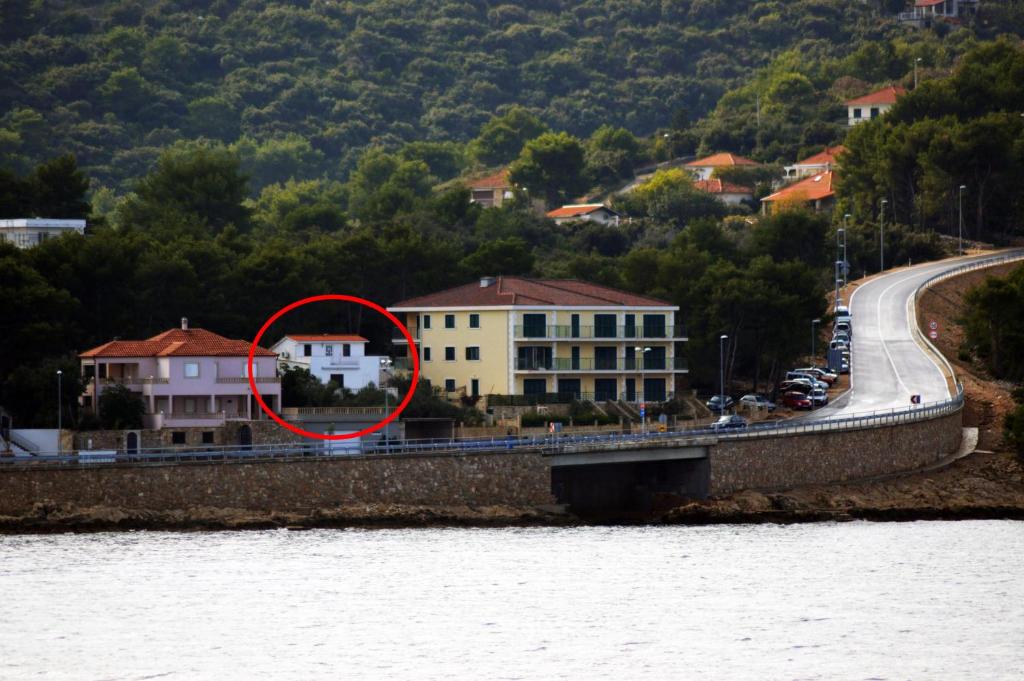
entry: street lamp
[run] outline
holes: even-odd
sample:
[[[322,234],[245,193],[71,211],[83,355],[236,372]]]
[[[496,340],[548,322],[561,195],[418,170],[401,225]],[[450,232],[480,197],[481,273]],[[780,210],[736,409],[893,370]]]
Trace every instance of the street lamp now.
[[[844,287],[848,285],[849,264],[847,250],[848,222],[852,215],[848,213],[844,215],[843,244],[843,253],[842,258],[844,263],[843,268],[843,283]]]
[[[641,401],[644,405],[644,414],[642,418],[642,432],[646,435],[647,429],[646,408],[645,383],[645,362],[646,353],[653,349],[650,347],[645,347],[635,346],[634,350],[639,359],[641,374],[641,388],[640,393],[641,397]]]
[[[813,365],[816,351],[816,329],[817,325],[821,322],[820,318],[812,319],[811,326],[811,365]]]
[[[389,412],[389,395],[388,388],[386,384],[388,373],[393,365],[392,359],[383,356],[380,360],[381,373],[385,378],[380,381],[384,390],[385,412],[385,418]],[[383,433],[386,449],[388,442],[388,425],[385,425]],[[411,389],[415,389],[414,385]]]
[[[918,65],[923,61],[920,57],[915,59],[914,66],[914,89],[916,90],[918,86]]]
[[[885,208],[888,203],[887,199],[882,199],[880,205],[881,205],[880,214],[880,272],[884,271],[884,220]]]
[[[961,257],[964,253],[962,240],[963,228],[963,192],[967,189],[966,185],[960,185],[958,194],[959,204],[958,252]]]
[[[62,370],[57,370],[58,394],[58,435],[57,433],[58,455],[62,454]]]
[[[837,260],[834,267],[835,293],[834,307],[837,312],[840,305],[839,289],[840,285],[840,272],[844,262]]]
[[[725,403],[724,374],[724,343],[729,337],[723,333],[720,337],[720,414],[725,415]]]

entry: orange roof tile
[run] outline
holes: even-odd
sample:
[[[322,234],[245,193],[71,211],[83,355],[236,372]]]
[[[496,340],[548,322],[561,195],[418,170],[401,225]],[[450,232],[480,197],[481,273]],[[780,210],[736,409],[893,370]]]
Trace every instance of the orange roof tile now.
[[[197,357],[214,356],[229,356],[240,357],[249,356],[250,342],[229,339],[206,330],[197,328],[184,330],[177,328],[169,330],[145,340],[112,341],[83,352],[79,356],[83,358],[100,357],[154,357],[177,356]],[[277,354],[258,346],[254,355],[273,357]]]
[[[694,182],[694,186],[698,189],[705,192],[713,194],[731,193],[732,194],[753,194],[753,189],[725,182],[716,178],[706,180],[701,180]]]
[[[287,334],[285,338],[301,342],[368,342],[367,338],[357,335],[317,334]]]
[[[834,188],[833,184],[834,174],[832,170],[806,178],[786,187],[781,190],[762,199],[763,202],[784,201],[803,201],[807,202],[821,199],[834,195]]]
[[[759,165],[757,162],[731,153],[719,153],[687,163],[686,167],[722,167],[742,165],[750,165],[754,166]]]
[[[615,212],[603,204],[575,204],[571,205],[566,205],[548,212],[546,216],[550,218],[556,218],[575,217],[587,215],[603,209],[615,214]]]
[[[825,150],[803,160],[799,161],[793,165],[804,165],[808,166],[823,165],[835,165],[837,162],[837,157],[847,150],[842,144],[834,147],[826,147]]]
[[[490,175],[469,181],[465,184],[472,189],[498,189],[511,187],[508,168],[503,169]]]
[[[845,106],[894,104],[898,98],[906,94],[906,90],[899,86],[889,86],[857,98],[849,100],[845,102]]]
[[[403,308],[457,307],[558,306],[574,307],[639,306],[671,307],[669,302],[604,286],[573,280],[541,280],[518,277],[497,277],[497,281],[490,286],[482,287],[476,282],[434,293],[401,301],[388,308],[392,310]]]

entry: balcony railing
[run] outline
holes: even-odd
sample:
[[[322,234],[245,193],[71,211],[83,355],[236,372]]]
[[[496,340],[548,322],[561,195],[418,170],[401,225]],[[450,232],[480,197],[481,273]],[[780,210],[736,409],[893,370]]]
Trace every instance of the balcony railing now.
[[[104,378],[100,378],[100,385],[129,385],[152,384],[168,384],[169,378],[153,377],[146,377],[142,378],[136,377],[108,377]],[[92,378],[83,379],[87,384],[92,382]]]
[[[215,383],[222,384],[248,384],[248,378],[244,377],[218,377]],[[255,377],[256,383],[281,383],[281,377],[270,377],[268,376],[260,377]]]
[[[687,337],[683,325],[672,325],[652,327],[603,325],[589,326],[555,325],[518,325],[514,327],[515,339],[558,340],[587,340],[591,339],[626,340],[669,340]]]
[[[394,327],[391,336],[392,343],[404,344],[408,342],[405,337],[397,327]],[[415,341],[420,341],[420,331],[419,327],[414,327],[416,328],[410,329],[410,333]]]
[[[668,401],[674,398],[674,393],[668,391],[657,394],[650,394],[647,400],[642,392],[638,391],[632,394],[628,394],[624,392],[617,394],[612,393],[606,394],[589,392],[571,392],[543,393],[527,395],[500,395],[494,394],[486,396],[488,407],[495,406],[533,406],[555,404],[567,404],[577,401],[601,402],[618,400],[630,403],[656,403]]]
[[[649,358],[645,359],[620,357],[620,358],[516,358],[516,371],[554,371],[561,372],[584,371],[628,371],[632,372],[685,371],[689,368],[686,359],[681,357],[669,358]]]

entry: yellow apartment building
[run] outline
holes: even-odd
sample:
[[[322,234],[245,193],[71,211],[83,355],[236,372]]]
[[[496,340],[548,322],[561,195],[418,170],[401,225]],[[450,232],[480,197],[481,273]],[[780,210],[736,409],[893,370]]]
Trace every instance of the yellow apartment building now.
[[[672,398],[678,379],[687,372],[685,361],[676,351],[687,340],[677,317],[679,308],[660,300],[576,280],[539,280],[516,277],[486,277],[477,282],[396,303],[388,309],[407,324],[421,356],[421,376],[451,395],[522,395],[524,403],[586,399],[598,401],[657,402]],[[396,339],[396,344],[407,345],[405,339]]]

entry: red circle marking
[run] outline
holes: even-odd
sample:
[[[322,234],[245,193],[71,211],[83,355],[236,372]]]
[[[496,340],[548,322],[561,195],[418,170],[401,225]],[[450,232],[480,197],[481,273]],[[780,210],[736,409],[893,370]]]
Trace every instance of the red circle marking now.
[[[268,319],[257,333],[250,346],[247,363],[249,385],[261,409],[282,427],[296,434],[309,438],[325,440],[340,440],[357,438],[378,431],[397,418],[408,405],[412,398],[419,378],[420,362],[416,345],[407,327],[389,311],[374,302],[359,297],[339,294],[326,294],[301,299],[282,308]],[[413,363],[412,383],[404,398],[393,412],[376,424],[353,433],[332,435],[311,432],[289,424],[268,407],[259,392],[253,374],[253,365],[256,347],[264,334],[272,324],[285,314],[297,308],[308,304],[323,301],[337,301],[357,303],[379,312],[397,326],[408,343],[412,351]]]

